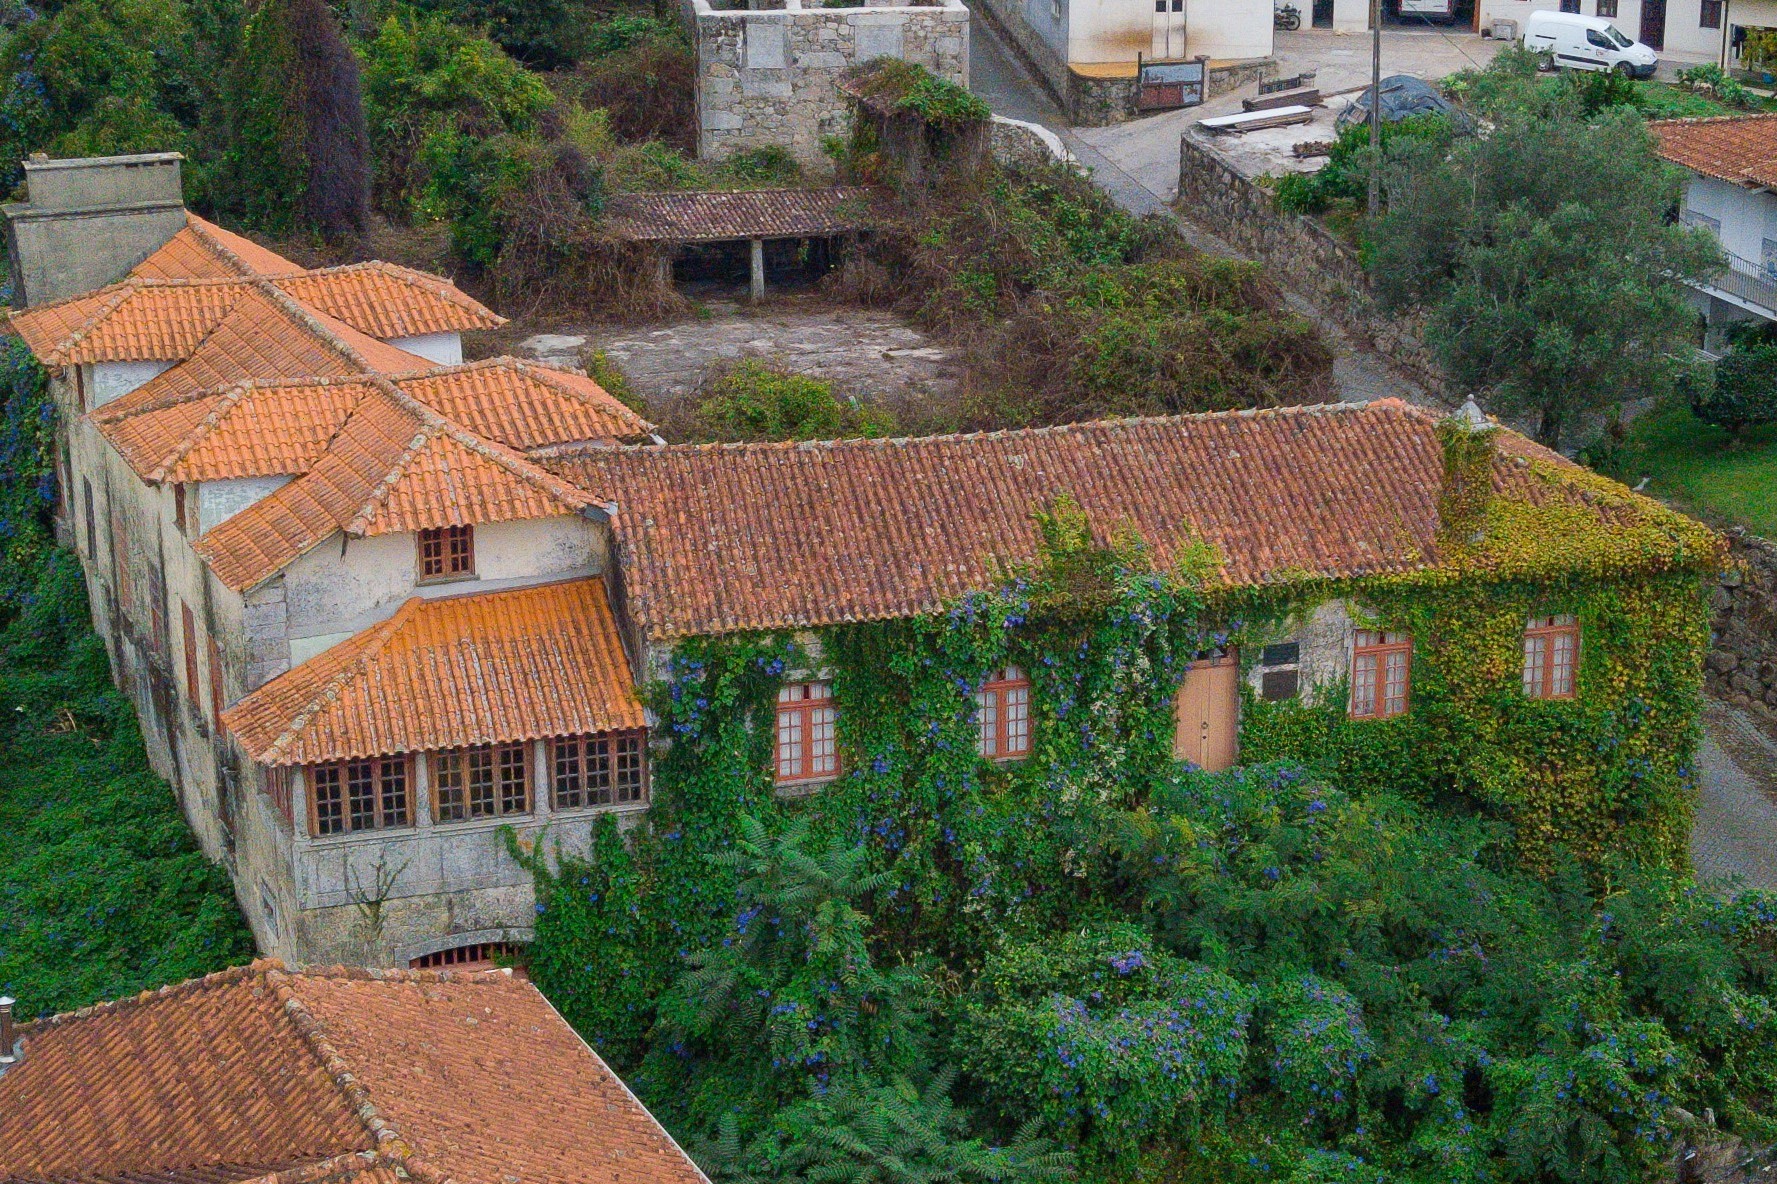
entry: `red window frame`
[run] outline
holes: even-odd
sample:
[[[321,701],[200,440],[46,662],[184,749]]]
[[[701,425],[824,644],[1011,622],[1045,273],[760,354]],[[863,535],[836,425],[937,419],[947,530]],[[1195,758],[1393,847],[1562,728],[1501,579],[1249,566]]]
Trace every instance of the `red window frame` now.
[[[475,571],[473,525],[423,529],[418,534],[419,577],[422,581],[447,580],[472,575]]]
[[[498,958],[515,958],[520,950],[520,945],[504,942],[480,942],[446,949],[410,959],[409,969],[417,970],[436,969],[478,970],[495,968]]]
[[[432,794],[435,822],[449,823],[522,814],[531,812],[530,742],[518,742],[439,751],[431,754]]]
[[[1575,695],[1580,640],[1578,619],[1569,613],[1531,618],[1524,633],[1522,688],[1527,697],[1539,699],[1573,699]]]
[[[1031,683],[1023,670],[1015,666],[1009,666],[993,672],[975,696],[979,731],[978,750],[983,757],[995,760],[1012,760],[1028,755],[1031,745],[1030,695]]]
[[[821,680],[788,684],[780,689],[776,706],[773,756],[775,781],[779,785],[806,784],[830,780],[838,776],[840,771],[836,732],[837,715],[829,683]]]
[[[194,711],[202,713],[202,692],[199,677],[199,665],[195,619],[189,604],[181,601],[181,615],[182,637],[187,699]]]
[[[1354,639],[1351,681],[1352,691],[1350,714],[1353,718],[1374,719],[1392,718],[1406,713],[1410,704],[1410,690],[1412,642],[1410,633],[1398,631],[1358,630]]]
[[[551,777],[551,800],[554,810],[646,804],[648,796],[647,732],[631,731],[555,738],[549,742],[548,758]]]
[[[403,755],[334,762],[307,766],[310,833],[319,838],[366,831],[406,827],[412,825],[412,778],[409,758]]]

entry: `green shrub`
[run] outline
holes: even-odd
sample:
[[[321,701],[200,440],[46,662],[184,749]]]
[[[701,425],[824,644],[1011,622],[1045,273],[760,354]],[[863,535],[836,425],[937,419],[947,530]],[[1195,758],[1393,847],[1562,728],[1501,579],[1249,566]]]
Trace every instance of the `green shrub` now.
[[[1356,208],[1367,200],[1369,177],[1369,129],[1366,123],[1340,129],[1325,164],[1313,173],[1290,173],[1278,178],[1274,187],[1274,202],[1284,212],[1302,214],[1321,214],[1337,206]],[[1452,133],[1450,121],[1442,115],[1419,115],[1395,122],[1384,122],[1381,132],[1384,152],[1399,141],[1447,139]]]
[[[694,412],[697,429],[704,439],[730,441],[756,440],[772,441],[889,435],[893,423],[885,411],[838,399],[825,381],[775,369],[759,361],[747,360],[722,371],[706,384]]]
[[[0,437],[0,624],[2,628],[34,592],[38,577],[53,545],[48,517],[56,496],[53,452],[55,409],[49,394],[48,376],[21,339],[9,336],[0,341]]]
[[[1702,421],[1725,428],[1738,439],[1748,428],[1777,422],[1777,343],[1738,344],[1716,363],[1713,381],[1697,383],[1692,396],[1693,413]]]
[[[439,14],[418,14],[408,11],[389,16],[372,38],[356,47],[362,64],[365,113],[376,160],[375,186],[380,205],[393,214],[411,216],[424,203],[430,178],[422,166],[421,149],[429,134],[447,130],[484,138],[506,133],[526,133],[554,100],[547,86],[484,36],[454,25]]]
[[[1132,1165],[1143,1145],[1172,1136],[1187,1137],[1194,1123],[1221,1110],[1232,1094],[1245,1057],[1251,992],[1221,972],[1168,955],[1137,925],[1113,924],[1017,946],[988,959],[974,992],[957,1013],[953,1053],[985,1100],[1013,1127],[1028,1117],[1039,1117],[1045,1130],[1066,1145],[1079,1147],[1089,1162]]]
[[[773,187],[793,185],[801,179],[802,173],[801,167],[787,149],[777,145],[768,145],[735,153],[720,162],[719,169],[723,179],[745,186]]]
[[[420,0],[418,7],[470,29],[482,30],[514,58],[538,69],[553,70],[571,66],[584,54],[588,35],[584,10],[572,0]]]

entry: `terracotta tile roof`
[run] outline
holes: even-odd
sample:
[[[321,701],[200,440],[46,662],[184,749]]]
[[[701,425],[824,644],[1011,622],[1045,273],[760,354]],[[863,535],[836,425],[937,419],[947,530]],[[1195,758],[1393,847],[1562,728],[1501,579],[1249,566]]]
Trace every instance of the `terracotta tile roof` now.
[[[520,589],[433,599],[410,598],[392,617],[256,689],[222,717],[254,760],[274,766],[643,727],[645,720],[601,579],[585,579]]]
[[[372,535],[437,527],[571,515],[601,505],[591,493],[547,471],[515,450],[480,437],[448,421],[384,381],[373,396],[362,399],[323,452],[302,476],[207,531],[193,545],[225,585],[240,591],[264,580],[335,532]]]
[[[611,491],[628,609],[646,634],[660,638],[907,616],[939,610],[966,592],[991,586],[1007,564],[1031,560],[1039,543],[1032,513],[1066,492],[1078,502],[1101,534],[1126,521],[1150,544],[1157,565],[1171,566],[1188,540],[1205,540],[1219,550],[1229,584],[1409,571],[1435,565],[1443,459],[1434,417],[1395,399],[1375,403],[1089,423],[1035,430],[908,440],[586,449],[539,454],[550,467],[583,484]],[[1609,506],[1578,487],[1580,469],[1511,432],[1500,431],[1495,481],[1505,494],[1539,504],[1554,497],[1591,505],[1597,518],[1676,515],[1624,489]]]
[[[302,270],[297,264],[241,236],[223,229],[187,211],[187,226],[132,271],[132,275],[154,279],[185,279],[218,278],[253,275],[285,275]]]
[[[386,262],[375,261],[302,273],[275,281],[279,287],[300,301],[348,323],[377,338],[393,338],[467,329],[489,329],[506,322],[446,281]]]
[[[874,221],[870,208],[875,191],[862,187],[837,187],[821,189],[775,189],[723,192],[673,192],[614,195],[607,204],[605,227],[612,236],[633,241],[699,242],[740,238],[820,236],[838,234],[870,226]]]
[[[297,975],[273,961],[260,963],[24,1026],[24,1056],[0,1077],[6,1139],[0,1143],[0,1182],[70,1181],[88,1184],[394,1184],[404,1181],[470,1184],[707,1184],[705,1178],[599,1057],[580,1040],[530,983],[506,973],[330,971]]]
[[[1647,126],[1657,139],[1659,156],[1707,176],[1751,187],[1777,186],[1777,113],[1656,121]]]
[[[144,480],[180,482],[304,473],[318,460],[349,416],[377,386],[362,377],[237,382],[217,389],[162,394],[154,398],[125,397],[90,414],[104,436]],[[495,359],[393,377],[394,386],[446,419],[480,436],[519,451],[574,442],[645,438],[653,427],[586,378],[509,358]]]
[[[307,313],[330,331],[339,332],[372,358],[372,366],[401,370],[426,365],[425,360],[383,343],[380,338],[497,326],[504,321],[450,285],[403,269],[368,264],[280,277],[153,278],[136,275],[95,292],[10,313],[10,322],[46,365],[147,360],[186,360],[239,303],[255,295],[288,298],[285,307],[300,319]]]

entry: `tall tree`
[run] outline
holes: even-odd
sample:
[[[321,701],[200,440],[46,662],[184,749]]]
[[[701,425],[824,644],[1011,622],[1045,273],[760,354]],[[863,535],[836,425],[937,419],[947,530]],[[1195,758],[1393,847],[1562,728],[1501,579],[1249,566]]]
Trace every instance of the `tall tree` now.
[[[1389,208],[1369,229],[1374,275],[1385,303],[1396,309],[1417,307],[1427,312],[1429,336],[1454,382],[1481,393],[1491,410],[1532,417],[1540,441],[1557,447],[1589,413],[1608,412],[1629,400],[1666,393],[1682,370],[1695,320],[1684,281],[1708,275],[1719,263],[1719,250],[1706,233],[1676,225],[1668,218],[1681,192],[1682,174],[1654,156],[1652,138],[1633,109],[1617,107],[1591,118],[1578,98],[1501,110],[1486,134],[1398,141],[1387,164]]]
[[[240,125],[231,156],[231,172],[241,213],[271,233],[285,233],[307,228],[338,242],[362,234],[369,210],[369,144],[361,97],[358,65],[325,0],[266,0],[247,24],[235,78]]]

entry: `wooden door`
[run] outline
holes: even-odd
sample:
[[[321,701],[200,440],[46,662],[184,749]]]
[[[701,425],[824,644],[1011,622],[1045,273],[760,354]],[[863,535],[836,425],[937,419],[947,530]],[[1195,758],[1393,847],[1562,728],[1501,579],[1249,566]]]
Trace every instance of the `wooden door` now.
[[[1231,652],[1223,657],[1193,662],[1176,698],[1176,722],[1174,756],[1212,772],[1227,769],[1236,762],[1239,709],[1239,670],[1237,656]]]
[[[1154,0],[1155,10],[1153,21],[1150,53],[1152,57],[1161,60],[1178,60],[1186,57],[1186,17],[1183,0]]]
[[[1663,50],[1667,5],[1666,0],[1643,0],[1641,7],[1641,28],[1639,40],[1644,44],[1656,50]]]

